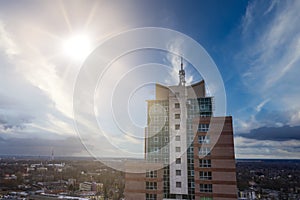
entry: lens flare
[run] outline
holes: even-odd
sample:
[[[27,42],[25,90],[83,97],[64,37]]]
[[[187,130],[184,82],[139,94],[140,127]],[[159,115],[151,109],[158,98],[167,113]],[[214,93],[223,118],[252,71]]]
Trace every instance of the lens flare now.
[[[63,47],[65,54],[69,56],[71,58],[75,60],[84,60],[89,54],[91,50],[91,48],[90,39],[85,35],[75,35],[64,42]]]

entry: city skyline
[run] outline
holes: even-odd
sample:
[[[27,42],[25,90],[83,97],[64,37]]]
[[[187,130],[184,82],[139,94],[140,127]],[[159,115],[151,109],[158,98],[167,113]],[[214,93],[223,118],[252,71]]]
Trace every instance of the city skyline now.
[[[136,28],[151,27],[161,27],[171,29],[187,35],[203,46],[216,64],[224,82],[227,99],[227,114],[233,116],[236,158],[299,158],[300,105],[298,101],[300,92],[298,76],[300,72],[298,68],[300,55],[300,16],[299,11],[300,5],[299,1],[229,1],[225,2],[211,1],[190,2],[174,1],[139,1],[115,2],[93,1],[89,3],[81,1],[68,2],[64,1],[1,1],[0,6],[0,154],[50,155],[53,148],[56,155],[88,156],[77,135],[73,120],[73,91],[77,76],[84,60],[88,54],[106,39],[121,32]],[[120,59],[123,63],[139,65],[154,61],[171,67],[168,85],[178,81],[178,59],[165,53],[145,51]],[[187,83],[194,83],[202,79],[190,65],[185,64]],[[137,100],[143,100],[153,96],[153,89],[150,85]],[[131,106],[130,109],[140,126],[144,125],[139,113],[134,113]],[[77,51],[78,47],[73,45],[79,40],[85,42],[80,44],[82,48]]]

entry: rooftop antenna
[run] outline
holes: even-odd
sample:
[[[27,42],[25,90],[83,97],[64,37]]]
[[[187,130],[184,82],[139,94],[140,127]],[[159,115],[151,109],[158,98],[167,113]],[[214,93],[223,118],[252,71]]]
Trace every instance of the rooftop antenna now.
[[[180,79],[179,85],[184,86],[185,86],[186,81],[185,80],[185,72],[183,68],[183,59],[181,56],[181,69],[179,71],[179,81]]]
[[[181,70],[183,70],[183,58],[181,56]]]
[[[52,147],[51,162],[52,161],[54,161],[54,148]]]

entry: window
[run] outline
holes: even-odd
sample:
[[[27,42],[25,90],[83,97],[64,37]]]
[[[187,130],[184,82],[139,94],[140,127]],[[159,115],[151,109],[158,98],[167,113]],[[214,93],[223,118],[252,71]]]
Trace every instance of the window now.
[[[211,197],[200,197],[200,200],[213,200],[213,198]]]
[[[169,159],[168,158],[164,158],[164,164],[169,164]]]
[[[212,192],[212,184],[200,184],[200,192]]]
[[[154,178],[157,177],[157,171],[156,170],[152,171],[147,170],[146,173],[146,177],[150,178]]]
[[[181,188],[181,182],[176,182],[176,188]]]
[[[192,147],[191,145],[188,149],[188,153],[193,153],[194,149],[193,145]]]
[[[191,182],[191,188],[195,188],[195,183],[193,182]]]
[[[170,140],[169,139],[168,137],[165,137],[165,141],[166,143]]]
[[[158,104],[154,104],[151,106],[151,110],[152,109],[156,112],[157,112],[159,104],[158,106]]]
[[[157,200],[157,194],[150,194],[146,193],[146,200]]]
[[[146,189],[152,190],[156,190],[157,188],[157,182],[146,182]]]
[[[180,108],[180,104],[179,103],[175,103],[175,108]]]
[[[154,147],[154,152],[158,152],[159,150],[159,148],[158,147]]]
[[[168,128],[170,127],[166,126],[164,128],[165,131],[168,131]]]
[[[206,105],[205,104],[201,104],[200,107],[201,112],[202,111],[206,110]]]
[[[202,113],[201,112],[200,117],[210,117],[211,115],[211,113]]]
[[[180,152],[181,151],[180,147],[177,147],[175,148],[176,152]]]
[[[211,167],[211,160],[207,159],[203,159],[199,160],[199,167],[203,168],[207,168]]]
[[[201,144],[209,144],[210,142],[210,137],[208,136],[198,136],[198,142]]]
[[[197,155],[202,156],[210,155],[210,150],[211,152],[210,148],[206,147],[201,147],[203,148],[199,148],[199,154]]]
[[[180,119],[180,114],[175,114],[175,119]]]
[[[192,130],[192,124],[188,124],[188,130]],[[189,116],[190,116],[190,115],[189,114]]]
[[[190,110],[194,110],[195,109],[195,105],[193,104],[190,105]]]
[[[181,176],[181,170],[176,170],[176,176]]]
[[[180,141],[180,135],[176,135],[175,138],[176,141]]]
[[[200,180],[211,180],[212,178],[212,172],[206,171],[201,171],[199,172]]]
[[[180,124],[175,124],[175,130],[179,130],[180,128]]]
[[[198,129],[199,132],[207,132],[209,129],[209,124],[199,124]]]
[[[165,116],[165,121],[168,122],[168,116]]]
[[[154,137],[154,142],[158,143],[156,142],[158,142],[158,137]]]
[[[190,158],[188,160],[190,164],[194,164],[194,159]]]
[[[176,164],[181,164],[181,158],[176,158]]]

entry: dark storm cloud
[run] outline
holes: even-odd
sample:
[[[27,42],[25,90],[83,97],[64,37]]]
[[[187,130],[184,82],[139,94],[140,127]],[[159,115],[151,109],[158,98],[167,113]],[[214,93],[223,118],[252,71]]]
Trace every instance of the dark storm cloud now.
[[[250,133],[238,134],[238,136],[251,139],[262,140],[281,141],[296,140],[300,140],[300,126],[296,126],[292,127],[288,126],[283,126],[281,127],[263,127],[251,130]]]
[[[16,130],[14,131],[22,130],[26,128],[26,123],[28,123],[30,122],[30,118],[29,117],[21,116],[15,115],[17,114],[11,115],[11,113],[9,117],[9,115],[0,114],[0,133],[7,131],[9,131]]]
[[[37,119],[46,118],[44,112],[50,110],[53,103],[48,98],[43,91],[36,87],[31,85],[28,81],[21,77],[19,77],[13,66],[6,66],[6,64],[2,65],[5,60],[0,57],[0,72],[1,76],[0,99],[0,133],[8,131],[17,131],[25,129],[27,123],[31,123],[35,118]]]
[[[54,154],[58,156],[67,156],[76,154],[85,151],[83,146],[78,138],[72,137],[58,139],[54,139],[50,140],[38,138],[9,138],[5,139],[0,137],[0,155],[45,155],[43,156],[51,155],[53,148],[54,150]]]

